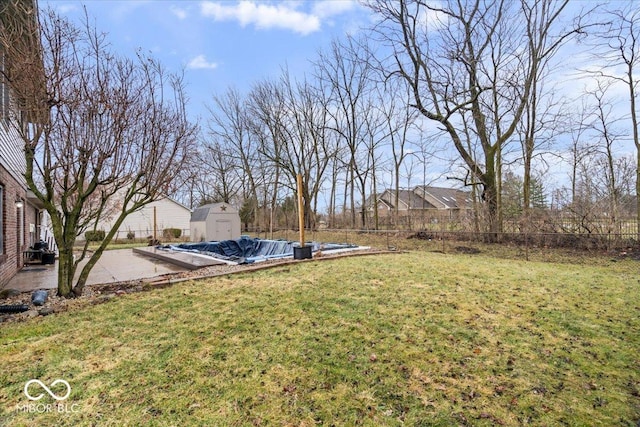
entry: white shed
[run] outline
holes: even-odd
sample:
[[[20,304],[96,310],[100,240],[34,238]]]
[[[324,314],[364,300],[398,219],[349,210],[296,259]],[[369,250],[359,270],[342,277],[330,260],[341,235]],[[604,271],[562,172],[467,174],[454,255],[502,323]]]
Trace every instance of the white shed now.
[[[239,239],[241,235],[241,222],[238,210],[226,203],[214,203],[201,206],[195,209],[191,215],[190,230],[191,241],[197,242],[202,241],[215,241]]]

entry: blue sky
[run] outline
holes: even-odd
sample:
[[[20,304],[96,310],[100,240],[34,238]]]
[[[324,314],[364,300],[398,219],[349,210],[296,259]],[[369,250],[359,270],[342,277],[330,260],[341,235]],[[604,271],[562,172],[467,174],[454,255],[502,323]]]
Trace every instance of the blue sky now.
[[[193,118],[206,116],[204,104],[210,101],[213,94],[223,92],[232,85],[243,91],[248,90],[252,84],[262,79],[278,77],[282,68],[286,66],[294,76],[310,70],[309,60],[315,59],[318,50],[329,46],[331,40],[348,32],[352,33],[369,24],[369,12],[355,1],[347,0],[287,1],[239,1],[103,0],[39,0],[40,9],[50,6],[59,13],[78,21],[82,16],[84,5],[98,30],[108,33],[108,39],[117,51],[126,55],[133,55],[137,49],[149,51],[171,71],[184,71],[190,98],[189,111]]]
[[[204,122],[209,114],[205,107],[206,102],[210,104],[214,94],[221,94],[232,86],[246,93],[254,83],[261,80],[278,78],[283,67],[287,67],[294,77],[311,70],[310,60],[316,60],[318,50],[329,48],[332,39],[356,32],[371,25],[373,18],[368,11],[355,0],[218,0],[39,0],[40,9],[50,6],[59,13],[79,22],[85,6],[96,27],[106,33],[115,50],[126,55],[133,55],[137,49],[148,51],[171,71],[179,72],[184,70],[190,102],[188,107],[191,118]],[[574,96],[583,92],[585,83],[575,76],[576,67],[591,61],[585,47],[572,43],[562,49],[557,62],[565,64],[557,70],[558,88]],[[566,180],[566,165],[560,162],[547,168],[546,176],[552,183]],[[620,153],[635,152],[630,141],[621,141]],[[591,3],[583,0],[571,4],[578,8]],[[434,180],[441,176],[440,172],[434,172]],[[449,168],[448,163],[439,166]]]

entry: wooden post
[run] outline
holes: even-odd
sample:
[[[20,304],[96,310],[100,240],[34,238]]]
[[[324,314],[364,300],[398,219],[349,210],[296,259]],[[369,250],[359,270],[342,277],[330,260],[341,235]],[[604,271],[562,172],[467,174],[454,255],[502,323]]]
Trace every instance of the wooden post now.
[[[300,247],[305,247],[304,222],[304,207],[302,191],[302,178],[301,174],[298,174],[297,177],[298,204],[299,218],[299,233]]]
[[[271,204],[270,211],[270,239],[273,240],[273,227],[274,211],[273,204]]]
[[[157,241],[157,219],[156,206],[154,206],[153,209],[153,244],[155,245]]]

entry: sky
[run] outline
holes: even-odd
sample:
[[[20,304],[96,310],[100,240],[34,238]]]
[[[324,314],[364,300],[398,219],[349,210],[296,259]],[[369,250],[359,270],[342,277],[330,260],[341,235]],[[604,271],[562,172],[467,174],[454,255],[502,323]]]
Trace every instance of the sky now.
[[[318,59],[318,51],[329,48],[332,40],[371,26],[374,19],[370,12],[355,0],[149,0],[39,0],[39,8],[51,7],[61,14],[79,23],[85,7],[96,28],[104,32],[116,51],[125,55],[134,55],[138,49],[149,52],[171,71],[184,73],[189,99],[188,111],[191,118],[203,124],[209,115],[206,105],[211,105],[213,96],[222,94],[230,87],[247,93],[252,85],[264,79],[277,79],[285,67],[296,78],[312,70],[310,61]],[[574,44],[569,44],[558,60],[568,74],[562,76],[559,89],[575,93],[583,92],[584,82],[570,75],[581,61]],[[561,182],[568,176],[567,165],[561,162],[547,167],[546,176],[550,182]],[[429,179],[439,180],[438,184],[450,186],[452,182],[442,181],[442,176],[449,171],[449,162],[428,166],[435,168]],[[634,152],[630,141],[626,141],[621,152]],[[582,0],[571,4],[579,9],[590,2]]]
[[[77,22],[82,18],[85,7],[96,28],[104,32],[115,50],[125,55],[134,55],[137,49],[149,52],[171,71],[184,73],[190,100],[188,110],[192,119],[203,118],[207,115],[206,105],[215,94],[221,94],[231,87],[247,92],[251,85],[264,79],[277,78],[285,66],[296,77],[311,69],[310,60],[315,59],[319,49],[327,48],[333,39],[348,33],[354,33],[370,23],[369,12],[355,1],[347,0],[261,1],[119,0],[39,0],[40,9],[50,6],[59,13]]]

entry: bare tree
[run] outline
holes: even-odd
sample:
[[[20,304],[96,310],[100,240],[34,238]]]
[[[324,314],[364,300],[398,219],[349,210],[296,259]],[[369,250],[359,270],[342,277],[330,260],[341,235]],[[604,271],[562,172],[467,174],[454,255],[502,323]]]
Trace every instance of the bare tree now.
[[[568,149],[570,157],[571,166],[570,177],[569,176],[571,187],[569,204],[576,202],[577,192],[578,175],[579,167],[585,158],[589,157],[594,151],[594,144],[590,136],[589,131],[592,127],[593,119],[591,109],[588,105],[587,99],[583,96],[581,99],[581,103],[576,110],[567,115],[565,122],[566,132],[569,138],[569,144]]]
[[[366,129],[369,114],[373,114],[370,94],[372,89],[371,75],[373,71],[371,64],[372,54],[365,39],[358,39],[348,36],[344,42],[334,41],[329,51],[320,53],[316,63],[317,79],[331,88],[331,103],[328,110],[333,122],[331,129],[339,135],[340,146],[346,147],[348,155],[343,161],[348,175],[346,179],[351,218],[351,228],[356,226],[356,187],[360,190],[361,201],[360,224],[362,228],[366,227],[366,189],[372,166],[370,151],[365,147]]]
[[[609,95],[613,84],[609,79],[595,78],[596,87],[585,92],[580,110],[571,117],[571,148],[572,164],[570,196],[565,208],[578,219],[575,231],[591,233],[605,233],[620,232],[620,215],[628,211],[628,203],[635,174],[635,161],[628,156],[621,156],[619,148],[628,135],[623,118],[617,114],[617,100]]]
[[[273,212],[278,206],[282,169],[281,165],[282,151],[284,146],[283,115],[285,111],[285,107],[281,89],[276,82],[266,80],[255,84],[248,96],[247,109],[247,115],[250,127],[258,146],[258,156],[264,164],[265,177],[264,184],[265,216],[267,211],[267,201],[268,199],[269,225],[271,230],[273,226]]]
[[[328,228],[336,228],[336,215],[337,205],[338,187],[340,183],[340,177],[345,176],[344,169],[344,164],[341,157],[346,154],[346,147],[340,145],[337,138],[332,139],[333,147],[330,151],[335,154],[329,158],[330,163],[329,166],[330,173],[329,184],[330,188],[329,192],[328,221]]]
[[[236,198],[240,194],[242,187],[244,169],[236,156],[230,155],[235,150],[233,146],[225,145],[218,141],[215,140],[203,142],[197,157],[200,164],[198,171],[200,179],[199,180],[203,186],[203,198],[202,202],[222,202],[230,204],[237,201]]]
[[[595,179],[604,178],[603,200],[608,200],[608,209],[606,209],[610,227],[614,227],[618,219],[619,201],[621,196],[616,167],[616,146],[626,134],[619,125],[620,119],[614,117],[614,100],[607,99],[607,92],[612,84],[597,80],[597,87],[588,94],[594,101],[594,120],[592,124],[592,130],[597,141],[596,150],[596,167],[591,171]]]
[[[177,171],[176,181],[183,183],[180,187],[172,189],[175,190],[167,196],[191,209],[200,205],[207,192],[202,187],[202,169],[201,171],[198,151],[201,147],[195,147],[193,155],[188,156],[181,169]]]
[[[382,103],[386,100],[373,91],[366,106],[367,112],[363,116],[364,124],[362,130],[362,140],[361,145],[365,148],[366,156],[366,173],[362,173],[358,174],[358,179],[360,186],[362,210],[361,209],[362,221],[362,228],[371,226],[367,221],[367,195],[368,185],[370,182],[370,198],[374,207],[373,212],[374,228],[378,230],[378,212],[377,208],[378,200],[378,174],[383,163],[383,149],[389,135],[388,130],[388,113]]]
[[[554,7],[553,2],[544,1],[534,2],[523,1],[520,5],[527,27],[526,40],[528,44],[528,50],[533,54],[526,56],[524,64],[532,73],[530,94],[526,101],[521,127],[518,132],[522,150],[522,159],[524,172],[523,179],[523,209],[526,216],[531,206],[532,174],[532,163],[536,151],[552,142],[559,132],[559,124],[561,117],[559,109],[564,107],[553,98],[557,88],[547,86],[548,77],[557,66],[551,62],[566,39],[561,37],[555,40],[549,32],[548,23],[554,21],[554,15],[560,11]]]
[[[383,148],[388,136],[387,123],[387,118],[385,110],[379,102],[385,98],[380,97],[372,99],[374,105],[370,105],[370,114],[365,115],[365,125],[363,129],[363,144],[367,149],[370,166],[370,194],[369,198],[371,201],[370,206],[373,206],[373,228],[378,230],[379,226],[378,209],[377,210],[378,201],[378,175],[383,163]],[[371,226],[370,221],[366,219],[366,215],[369,208],[367,205],[367,182],[361,181],[361,185],[366,186],[360,190],[364,196],[362,199],[362,213],[365,218],[363,225]]]
[[[25,1],[13,0],[3,3],[0,39],[8,65],[2,75],[17,97],[28,117],[13,117],[11,123],[22,136],[27,165],[26,178],[29,188],[43,204],[51,218],[55,240],[59,250],[58,294],[64,296],[81,295],[90,272],[127,215],[170,192],[181,184],[174,179],[194,144],[196,129],[186,118],[184,89],[181,77],[166,72],[158,62],[140,53],[134,60],[118,56],[109,51],[106,36],[90,26],[88,16],[80,27],[48,9],[42,13],[38,25],[10,20],[35,14],[35,10],[24,10]],[[97,249],[89,256],[86,242],[78,257],[74,257],[74,246],[79,235],[89,229],[95,229],[108,208],[116,208],[114,223]],[[81,261],[87,257],[87,261],[74,285],[74,277]]]
[[[398,226],[400,197],[400,187],[401,169],[407,156],[412,148],[409,146],[413,139],[413,143],[419,137],[426,141],[423,135],[416,135],[421,132],[416,126],[416,110],[408,107],[408,101],[411,95],[407,91],[408,88],[401,82],[396,82],[392,81],[385,85],[386,90],[386,94],[380,96],[381,100],[380,107],[385,114],[388,134],[387,135],[391,150],[394,181],[394,215],[395,225]],[[422,160],[426,163],[427,152],[423,150],[424,155]],[[400,96],[400,94],[406,94],[407,96]]]
[[[287,109],[286,122],[283,128],[286,135],[282,167],[288,173],[290,186],[294,188],[296,174],[302,174],[302,192],[304,207],[305,226],[311,228],[315,226],[315,210],[318,194],[321,188],[335,146],[327,135],[329,118],[328,99],[322,88],[314,87],[306,80],[294,83],[287,72],[283,74],[283,84]]]
[[[502,149],[513,135],[520,121],[546,57],[555,53],[556,47],[566,41],[578,29],[558,30],[560,16],[569,1],[544,0],[515,2],[508,0],[482,1],[450,1],[434,3],[417,0],[370,0],[369,7],[381,16],[381,22],[377,28],[379,36],[393,48],[390,73],[403,79],[412,87],[413,99],[412,105],[425,117],[440,124],[446,131],[456,150],[472,174],[483,186],[483,199],[486,203],[488,212],[488,229],[495,233],[501,230],[499,196]],[[465,120],[480,148],[481,158],[476,158],[469,150],[462,133]],[[531,26],[523,12],[524,6],[540,12],[535,26]]]
[[[611,20],[605,31],[597,35],[597,44],[599,48],[595,55],[598,60],[603,60],[601,70],[591,71],[597,75],[624,86],[628,94],[628,115],[632,136],[636,151],[636,185],[635,190],[637,202],[636,209],[637,215],[636,220],[640,225],[640,168],[640,137],[637,99],[639,95],[637,74],[640,63],[640,55],[638,51],[640,47],[640,11],[634,1],[619,3],[613,3],[607,13]],[[640,241],[640,227],[638,227],[638,238]],[[622,4],[622,8],[613,8]]]
[[[272,163],[281,179],[278,183],[291,191],[295,191],[297,174],[302,174],[305,223],[306,227],[314,228],[318,196],[334,149],[327,131],[327,122],[328,118],[327,99],[323,90],[312,85],[308,80],[294,81],[287,70],[283,70],[280,82],[273,84],[264,84],[255,88],[252,95],[252,120],[256,120],[256,127],[265,126],[260,132],[260,154]],[[275,203],[277,192],[273,191],[272,207]]]
[[[241,168],[246,190],[243,198],[246,200],[250,199],[254,201],[253,207],[257,209],[259,197],[258,193],[259,181],[258,183],[259,170],[257,166],[258,160],[258,146],[251,131],[246,108],[246,100],[236,88],[228,88],[224,94],[214,96],[212,105],[208,107],[210,115],[207,121],[207,128],[209,136],[224,146],[226,151],[225,155],[232,157],[234,162]],[[257,218],[257,212],[253,212],[253,217]]]

